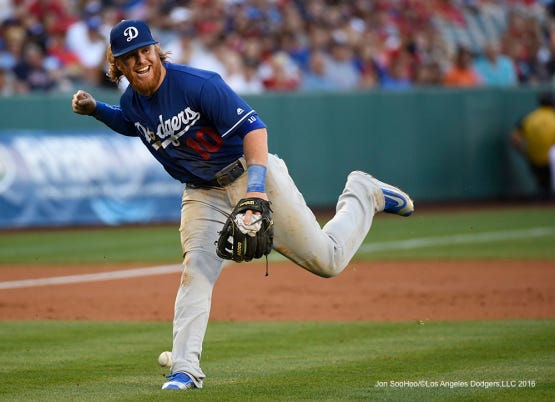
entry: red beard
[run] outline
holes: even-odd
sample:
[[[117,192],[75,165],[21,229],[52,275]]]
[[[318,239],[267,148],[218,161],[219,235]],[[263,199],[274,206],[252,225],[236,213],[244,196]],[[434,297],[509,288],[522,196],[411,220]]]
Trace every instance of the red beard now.
[[[144,77],[142,78],[135,73],[130,77],[128,77],[130,84],[134,90],[144,96],[151,96],[158,88],[161,82],[160,81],[162,73],[162,66],[160,62],[159,62],[152,65],[148,77]]]

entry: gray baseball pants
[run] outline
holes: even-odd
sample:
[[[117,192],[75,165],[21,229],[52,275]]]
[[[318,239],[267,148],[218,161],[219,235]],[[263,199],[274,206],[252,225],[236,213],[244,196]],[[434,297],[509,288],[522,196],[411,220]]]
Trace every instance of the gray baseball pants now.
[[[363,172],[354,172],[349,175],[344,191],[339,197],[334,217],[322,227],[318,222],[291,178],[284,162],[274,155],[269,155],[266,183],[266,191],[272,205],[274,224],[274,249],[303,268],[321,277],[332,277],[343,271],[362,243],[370,229],[376,212],[384,209],[384,199],[381,190]],[[185,372],[191,375],[197,387],[201,388],[205,375],[200,367],[202,346],[209,318],[213,288],[222,268],[224,261],[216,255],[215,243],[226,219],[221,210],[229,214],[245,193],[247,177],[245,173],[232,184],[223,188],[186,188],[183,194],[180,231],[184,258],[184,270],[175,303],[175,312],[173,326],[172,373]]]

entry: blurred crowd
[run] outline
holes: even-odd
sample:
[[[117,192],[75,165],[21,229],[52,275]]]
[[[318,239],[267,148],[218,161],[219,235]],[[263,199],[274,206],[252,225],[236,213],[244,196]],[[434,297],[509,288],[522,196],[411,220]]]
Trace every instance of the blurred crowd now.
[[[255,94],[274,91],[344,91],[380,89],[406,90],[416,86],[512,86],[551,82],[555,77],[555,1],[504,0],[209,0],[0,0],[0,94],[4,96],[41,91],[72,91],[77,88],[116,87],[106,77],[105,54],[111,27],[124,18],[146,20],[163,49],[171,51],[170,61],[216,71],[240,94]]]

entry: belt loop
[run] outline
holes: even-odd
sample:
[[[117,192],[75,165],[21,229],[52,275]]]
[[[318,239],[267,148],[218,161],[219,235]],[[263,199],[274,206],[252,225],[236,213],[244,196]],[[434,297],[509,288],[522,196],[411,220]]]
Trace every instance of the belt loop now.
[[[246,158],[243,156],[239,158],[238,161],[242,166],[245,172],[246,170],[247,172],[247,167]]]

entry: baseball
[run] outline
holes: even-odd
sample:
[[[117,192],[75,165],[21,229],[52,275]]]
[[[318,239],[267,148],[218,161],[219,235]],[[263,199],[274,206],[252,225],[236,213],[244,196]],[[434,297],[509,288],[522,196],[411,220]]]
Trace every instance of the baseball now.
[[[158,362],[161,367],[171,367],[172,363],[172,361],[171,352],[167,351],[165,351],[161,353],[158,358]]]

